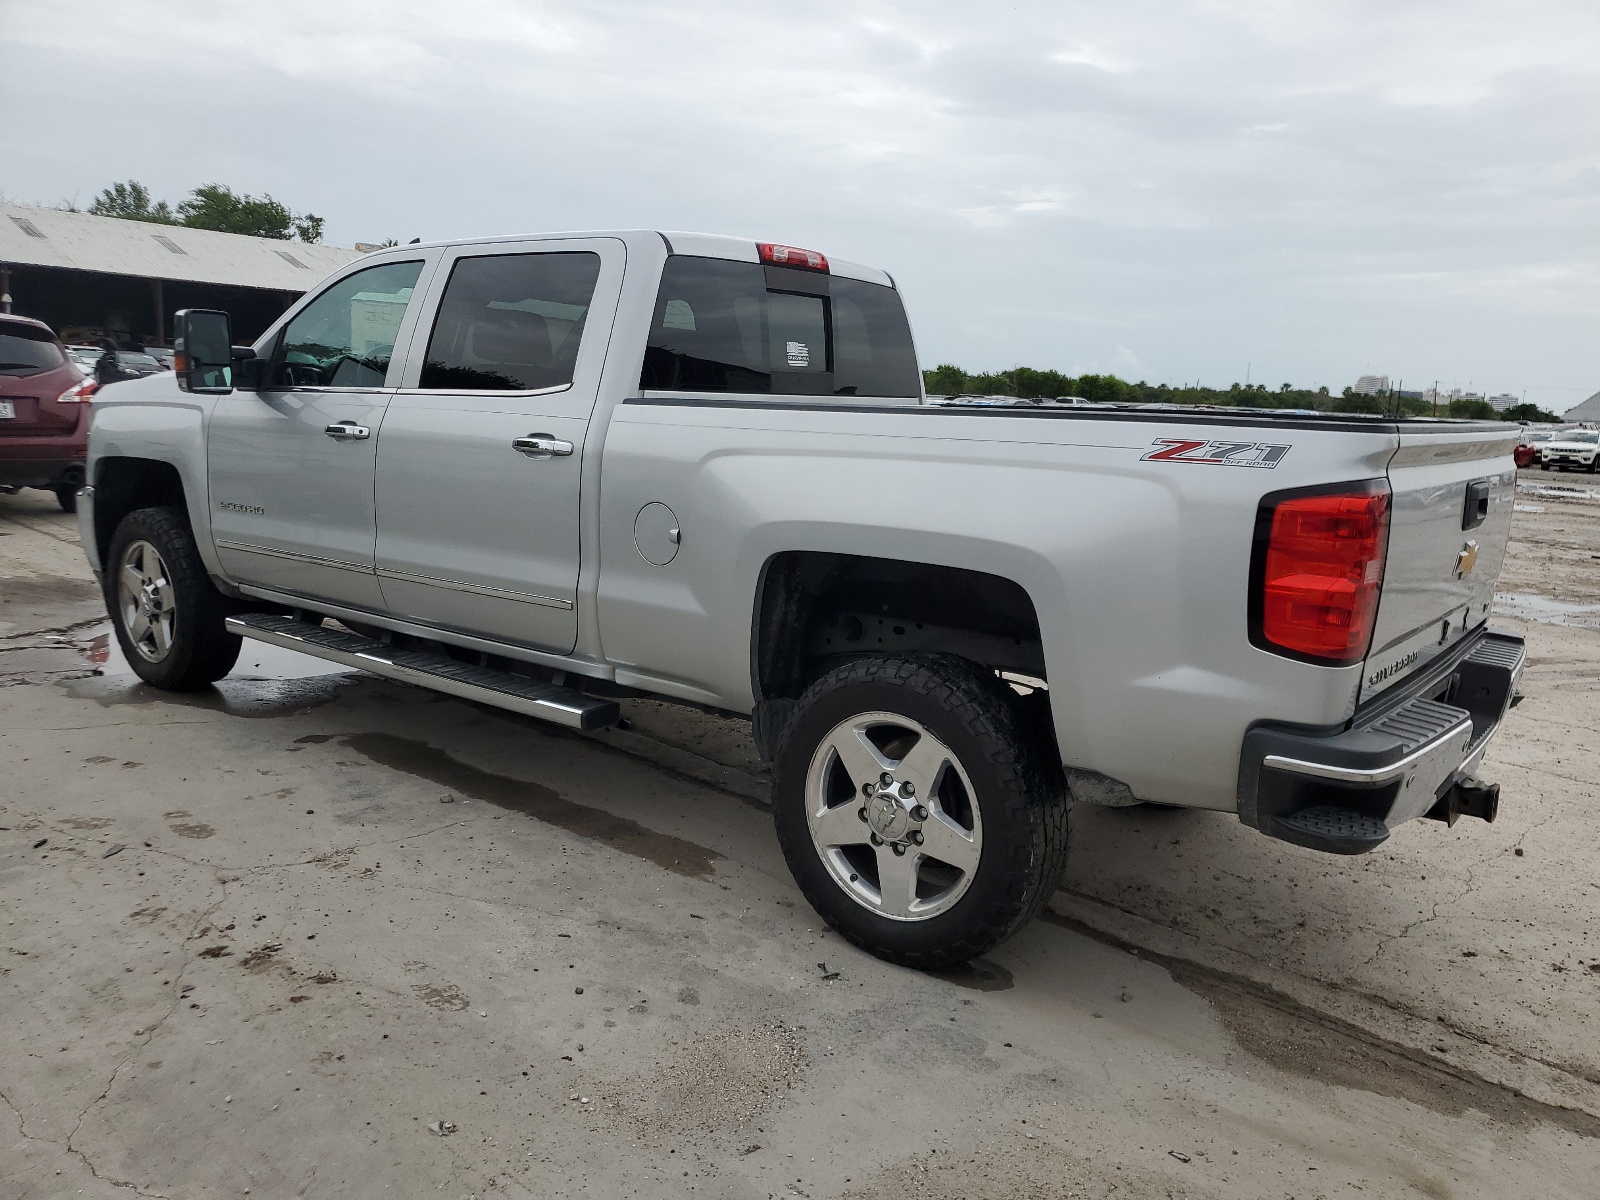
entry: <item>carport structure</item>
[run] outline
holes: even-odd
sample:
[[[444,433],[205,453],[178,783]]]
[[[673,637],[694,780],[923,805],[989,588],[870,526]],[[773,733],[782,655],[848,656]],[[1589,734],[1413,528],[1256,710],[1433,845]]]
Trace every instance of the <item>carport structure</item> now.
[[[231,313],[236,338],[252,342],[287,306],[331,272],[360,255],[356,250],[104,217],[62,210],[0,204],[0,298],[0,309],[46,321],[67,342],[96,341],[107,336],[120,345],[167,345],[174,312],[190,307],[219,308]]]

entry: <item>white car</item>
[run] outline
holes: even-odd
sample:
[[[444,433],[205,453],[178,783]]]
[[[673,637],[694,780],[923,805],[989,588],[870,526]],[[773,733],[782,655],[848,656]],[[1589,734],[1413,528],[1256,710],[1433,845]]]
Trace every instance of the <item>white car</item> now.
[[[1539,447],[1540,468],[1547,471],[1553,468],[1564,470],[1582,469],[1591,472],[1597,471],[1597,457],[1600,453],[1600,431],[1590,430],[1578,430],[1559,434]]]

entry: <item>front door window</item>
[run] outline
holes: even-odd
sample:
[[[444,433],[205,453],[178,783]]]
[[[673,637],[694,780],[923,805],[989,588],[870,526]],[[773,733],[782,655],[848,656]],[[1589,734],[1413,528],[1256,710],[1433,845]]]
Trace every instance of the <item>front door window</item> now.
[[[383,388],[399,328],[424,263],[417,261],[385,264],[357,272],[335,283],[297,314],[285,328],[272,369],[272,387]]]

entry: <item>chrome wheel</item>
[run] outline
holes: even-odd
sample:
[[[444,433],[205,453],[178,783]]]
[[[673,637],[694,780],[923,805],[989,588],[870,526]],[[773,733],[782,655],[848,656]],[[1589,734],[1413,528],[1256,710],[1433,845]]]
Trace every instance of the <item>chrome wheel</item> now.
[[[138,539],[127,546],[122,556],[117,578],[119,609],[128,640],[141,657],[152,663],[163,661],[171,651],[176,621],[176,597],[166,564],[153,544]]]
[[[982,849],[982,820],[974,787],[954,753],[916,720],[883,711],[856,715],[836,725],[820,743],[811,760],[805,786],[806,820],[816,851],[839,886],[860,905],[881,916],[898,921],[925,921],[950,909],[968,889],[978,868]]]

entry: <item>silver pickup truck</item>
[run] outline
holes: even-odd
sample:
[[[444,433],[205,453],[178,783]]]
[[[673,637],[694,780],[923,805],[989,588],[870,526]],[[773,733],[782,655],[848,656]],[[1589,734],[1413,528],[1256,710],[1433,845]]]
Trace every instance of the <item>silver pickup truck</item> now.
[[[1499,789],[1474,777],[1488,739],[1516,697],[1523,643],[1486,626],[1514,506],[1513,436],[1505,425],[1192,407],[934,403],[925,396],[902,300],[890,275],[803,249],[711,235],[626,231],[401,246],[357,261],[302,299],[251,347],[233,347],[225,313],[180,312],[176,372],[108,387],[96,396],[80,525],[124,654],[142,678],[160,689],[199,689],[230,672],[244,637],[585,730],[619,721],[619,699],[645,696],[747,718],[773,777],[776,832],[800,888],[824,918],[855,943],[892,961],[927,968],[984,952],[1038,912],[1065,867],[1068,803],[1180,805],[1229,812],[1267,836],[1335,854],[1369,851],[1409,818],[1495,817]]]

